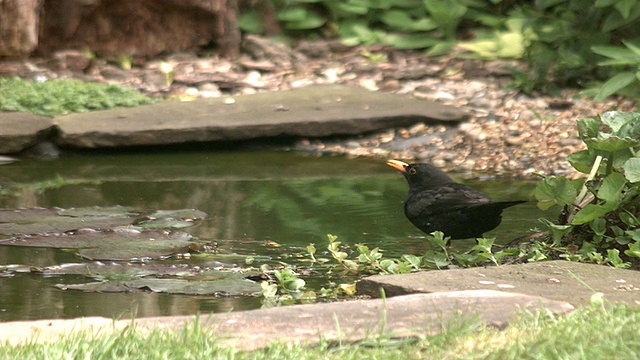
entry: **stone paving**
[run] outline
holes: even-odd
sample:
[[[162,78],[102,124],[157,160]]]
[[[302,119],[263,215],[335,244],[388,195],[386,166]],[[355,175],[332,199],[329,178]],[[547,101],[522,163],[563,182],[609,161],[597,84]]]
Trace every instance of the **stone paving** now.
[[[594,293],[601,292],[606,301],[636,304],[640,302],[640,273],[601,265],[583,264],[566,261],[550,261],[537,263],[491,267],[421,272],[402,275],[374,276],[362,280],[357,284],[359,293],[379,296],[381,288],[385,290],[386,298],[300,305],[218,314],[201,315],[198,320],[203,326],[212,328],[224,344],[246,350],[251,350],[267,346],[274,342],[293,342],[314,345],[322,339],[329,341],[359,341],[381,334],[403,337],[420,336],[437,331],[443,323],[454,319],[461,314],[475,315],[485,324],[502,328],[516,315],[522,311],[545,311],[556,314],[566,314],[578,306],[586,306]],[[53,341],[68,331],[84,330],[102,333],[121,330],[132,324],[130,320],[115,321],[104,318],[82,318],[67,320],[46,320],[0,323],[0,342],[18,343],[34,339],[38,341]],[[142,331],[154,328],[179,328],[194,321],[194,316],[137,318],[134,325]]]
[[[353,135],[419,123],[447,123],[456,124],[468,117],[464,112],[454,107],[400,95],[369,91],[360,88],[338,85],[319,85],[283,91],[212,98],[203,98],[185,102],[165,101],[149,105],[66,115],[51,119],[27,114],[0,112],[0,154],[16,153],[42,141],[50,141],[61,147],[86,148],[166,145],[221,141],[235,141],[285,136],[306,137],[320,137],[340,135]]]

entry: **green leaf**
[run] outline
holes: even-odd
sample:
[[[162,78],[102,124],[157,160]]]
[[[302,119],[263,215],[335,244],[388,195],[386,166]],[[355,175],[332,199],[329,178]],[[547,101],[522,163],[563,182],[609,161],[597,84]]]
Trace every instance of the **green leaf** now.
[[[627,19],[630,15],[633,8],[637,5],[638,1],[636,0],[619,0],[614,4],[614,8],[619,12],[623,19]]]
[[[243,31],[248,33],[259,34],[263,33],[264,29],[260,16],[256,10],[250,10],[252,11],[245,12],[240,15],[238,19],[238,27]]]
[[[602,150],[610,153],[614,153],[620,150],[626,150],[631,147],[634,147],[640,145],[640,140],[633,139],[628,137],[623,138],[605,133],[601,133],[598,138],[585,139],[583,140],[589,149]]]
[[[624,72],[618,74],[611,78],[603,85],[598,93],[594,99],[596,101],[601,101],[632,83],[632,82],[636,81],[635,74],[631,72]]]
[[[602,23],[601,27],[601,31],[607,33],[613,30],[618,29],[636,20],[640,15],[640,3],[636,3],[632,7],[629,12],[627,17],[623,17],[623,15],[619,12],[609,12],[608,14]]]
[[[342,43],[349,46],[353,46],[361,44],[372,44],[378,42],[380,37],[385,33],[383,31],[371,29],[366,22],[359,20],[349,20],[342,23],[339,28],[340,37]]]
[[[434,38],[425,33],[419,33],[417,34],[408,35],[400,34],[389,34],[382,37],[381,40],[383,44],[390,45],[398,49],[420,49],[427,48],[441,41]]]
[[[640,114],[631,112],[632,113],[618,112],[618,117],[622,118],[625,122],[620,125],[617,129],[612,132],[612,134],[622,138],[636,140],[636,143],[630,146],[637,146],[638,142],[640,138]]]
[[[433,244],[436,245],[441,248],[446,248],[446,245],[449,239],[449,237],[444,238],[444,233],[443,233],[439,231],[435,231],[430,234],[430,236],[427,236],[427,240]]]
[[[305,281],[301,279],[297,278],[295,279],[291,279],[283,284],[286,289],[292,291],[298,291],[302,290],[305,286]]]
[[[594,138],[598,136],[601,122],[599,119],[593,118],[584,118],[577,121],[578,132],[579,136],[582,140],[590,138]]]
[[[630,125],[634,125],[638,123],[638,119],[640,118],[640,114],[632,112],[612,111],[608,111],[600,115],[601,122],[609,127],[615,135],[622,137],[629,136],[633,134],[621,134],[620,130]]]
[[[475,240],[477,241],[477,243],[473,248],[472,246],[472,250],[477,250],[490,253],[493,245],[495,241],[495,238],[479,238]]]
[[[534,2],[537,9],[544,10],[551,7],[564,2],[567,0],[538,0]]]
[[[420,265],[422,261],[421,257],[409,254],[403,254],[401,258],[406,262],[410,264],[414,269],[419,269]]]
[[[451,264],[451,262],[443,253],[439,252],[431,251],[427,251],[422,258],[422,262],[425,267],[432,269],[440,269],[445,268]]]
[[[436,43],[436,44],[429,48],[429,49],[426,53],[427,56],[434,57],[450,53],[451,51],[457,43],[458,42],[452,41],[440,41]]]
[[[337,5],[337,9],[342,12],[349,15],[363,15],[367,14],[369,10],[367,2],[359,1],[355,1],[351,1],[343,2],[339,2]]]
[[[314,12],[313,12],[301,7],[291,7],[283,10],[282,12],[278,14],[278,19],[284,22],[285,29],[292,30],[306,30],[319,28],[327,21],[322,17]]]
[[[607,256],[606,260],[610,262],[614,267],[621,268],[629,268],[631,264],[627,262],[625,262],[619,257],[620,251],[617,249],[608,249],[607,252]]]
[[[640,242],[640,229],[634,229],[632,230],[626,230],[625,233],[630,239],[636,242]]]
[[[620,0],[596,0],[594,4],[594,7],[607,7],[615,4],[615,3]]]
[[[381,21],[392,28],[400,30],[425,31],[429,31],[437,28],[437,24],[429,18],[413,19],[406,11],[396,10],[388,10],[381,17]]]
[[[625,211],[619,213],[619,217],[621,221],[629,227],[634,228],[632,227],[637,227],[640,223],[640,222],[637,217],[633,214],[627,211]]]
[[[560,242],[565,235],[572,231],[573,227],[572,225],[561,225],[555,224],[548,220],[544,218],[540,218],[539,221],[543,223],[547,228],[550,232],[552,239],[555,243]]]
[[[460,1],[456,0],[423,0],[423,4],[430,14],[432,19],[438,24],[447,39],[451,40],[455,38],[455,29],[460,22],[467,11],[467,7]]]
[[[537,184],[534,194],[538,202],[537,206],[542,210],[546,210],[556,204],[563,206],[572,204],[575,200],[577,193],[576,189],[569,180],[563,177],[545,177],[542,181]]]
[[[432,15],[435,21],[441,24],[448,24],[454,22],[458,22],[467,11],[467,7],[457,0],[422,0],[425,7]]]
[[[607,207],[599,205],[593,204],[588,204],[577,212],[571,224],[574,225],[581,225],[603,216],[612,210]]]
[[[624,175],[629,182],[635,183],[640,181],[640,158],[634,157],[629,159],[624,163],[623,167],[624,171]]]
[[[575,152],[567,156],[567,159],[572,166],[577,170],[583,173],[589,173],[594,163],[596,155],[594,151],[586,150]]]
[[[637,46],[637,45],[630,41],[626,40],[622,40],[623,44],[630,50],[635,54],[638,55],[638,59],[640,62],[640,47]],[[630,0],[636,2],[638,1],[636,0]]]
[[[606,220],[603,218],[599,217],[590,222],[590,227],[595,234],[600,236],[604,235],[607,229],[606,224]]]
[[[282,9],[277,15],[278,20],[283,21],[302,21],[307,17],[309,12],[306,8],[299,6],[293,6]]]
[[[270,298],[274,298],[278,292],[278,285],[274,284],[269,284],[268,282],[264,281],[260,283],[260,287],[262,288],[262,296],[263,296],[268,299]]]
[[[629,244],[629,249],[624,251],[625,255],[632,257],[640,258],[640,241],[636,240],[635,242]]]
[[[615,172],[608,175],[603,181],[597,193],[597,197],[602,200],[606,202],[619,202],[622,196],[622,192],[626,185],[626,178],[621,174]]]

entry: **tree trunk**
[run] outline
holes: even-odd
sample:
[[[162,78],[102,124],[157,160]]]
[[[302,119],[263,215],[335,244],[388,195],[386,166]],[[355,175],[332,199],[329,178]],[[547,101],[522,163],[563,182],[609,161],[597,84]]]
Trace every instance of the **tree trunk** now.
[[[238,13],[238,4],[237,0],[213,0],[214,12],[217,18],[215,29],[216,33],[215,35],[216,43],[221,56],[231,59],[239,57],[241,37],[239,29],[237,25]]]
[[[40,0],[0,0],[0,57],[22,57],[27,56],[38,46],[38,29],[40,5]]]

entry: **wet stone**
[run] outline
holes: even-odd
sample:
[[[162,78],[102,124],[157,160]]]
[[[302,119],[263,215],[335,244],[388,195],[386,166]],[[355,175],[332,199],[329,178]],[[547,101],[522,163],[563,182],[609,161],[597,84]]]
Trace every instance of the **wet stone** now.
[[[417,294],[390,298],[290,306],[256,310],[202,315],[197,319],[200,327],[214,331],[220,338],[221,344],[234,347],[239,350],[257,350],[275,342],[294,342],[309,345],[317,345],[319,341],[332,342],[354,342],[375,338],[378,333],[385,337],[392,333],[395,338],[417,337],[437,333],[446,322],[460,317],[461,313],[477,315],[480,322],[490,326],[504,327],[518,313],[524,310],[534,312],[543,311],[555,314],[564,314],[573,310],[573,306],[566,303],[533,296],[486,290],[429,294]],[[85,318],[72,320],[53,320],[26,322],[10,322],[0,324],[0,341],[14,344],[31,340],[34,333],[38,334],[37,341],[53,341],[66,331],[83,330],[98,332],[119,331],[131,325],[132,321],[100,318]],[[197,320],[192,316],[142,318],[134,320],[136,330],[159,328],[178,329]]]
[[[422,100],[418,100],[402,95],[371,92],[358,88],[335,85],[328,85],[243,96],[239,95],[219,98],[198,99],[190,102],[164,102],[132,108],[118,109],[68,115],[57,120],[60,133],[55,142],[62,146],[85,148],[174,144],[198,142],[242,140],[279,136],[319,137],[337,135],[359,134],[423,122],[459,122],[467,119],[467,114],[457,108]]]
[[[0,154],[6,154],[17,153],[46,140],[52,132],[54,128],[54,124],[52,119],[36,115],[17,112],[0,112]]]
[[[428,271],[402,275],[384,276],[372,276],[357,283],[357,292],[376,297],[380,295],[380,289],[384,289],[387,296],[392,296],[416,293],[436,293],[450,291],[475,290],[481,289],[505,291],[543,297],[554,300],[565,301],[575,306],[588,305],[594,292],[604,293],[604,299],[610,301],[618,301],[634,304],[640,301],[640,272],[631,270],[618,269],[602,265],[588,264],[559,260],[523,264],[481,268],[457,269],[438,271]]]

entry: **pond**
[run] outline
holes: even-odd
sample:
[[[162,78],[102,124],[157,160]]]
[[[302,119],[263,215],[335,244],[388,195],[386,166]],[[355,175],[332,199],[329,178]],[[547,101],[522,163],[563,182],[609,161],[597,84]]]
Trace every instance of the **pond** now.
[[[201,240],[211,241],[236,264],[243,265],[245,255],[257,256],[257,267],[262,259],[295,265],[309,243],[314,243],[320,254],[326,248],[327,234],[336,234],[341,242],[350,244],[363,243],[371,247],[379,247],[390,257],[407,253],[419,255],[425,250],[424,234],[412,226],[402,213],[402,201],[407,189],[405,179],[381,160],[310,156],[288,152],[194,150],[187,151],[69,154],[54,160],[26,159],[0,167],[0,186],[12,192],[0,197],[0,208],[60,207],[66,208],[122,206],[148,210],[196,209],[206,212],[210,216],[187,231]],[[227,297],[176,295],[150,292],[120,293],[84,292],[59,289],[56,284],[90,282],[80,277],[15,272],[0,278],[0,321],[89,316],[116,317],[174,315],[253,309],[263,306],[260,297]],[[87,261],[70,252],[59,249],[0,246],[0,265],[15,264],[39,267]],[[544,214],[531,202],[505,210],[503,224],[487,235],[504,242],[528,233],[528,229],[540,226],[537,219]],[[497,199],[532,199],[535,182],[478,181],[463,181]],[[473,245],[473,240],[455,241],[453,246],[462,249]],[[200,266],[198,257],[179,262]],[[304,279],[321,286],[324,279]]]

